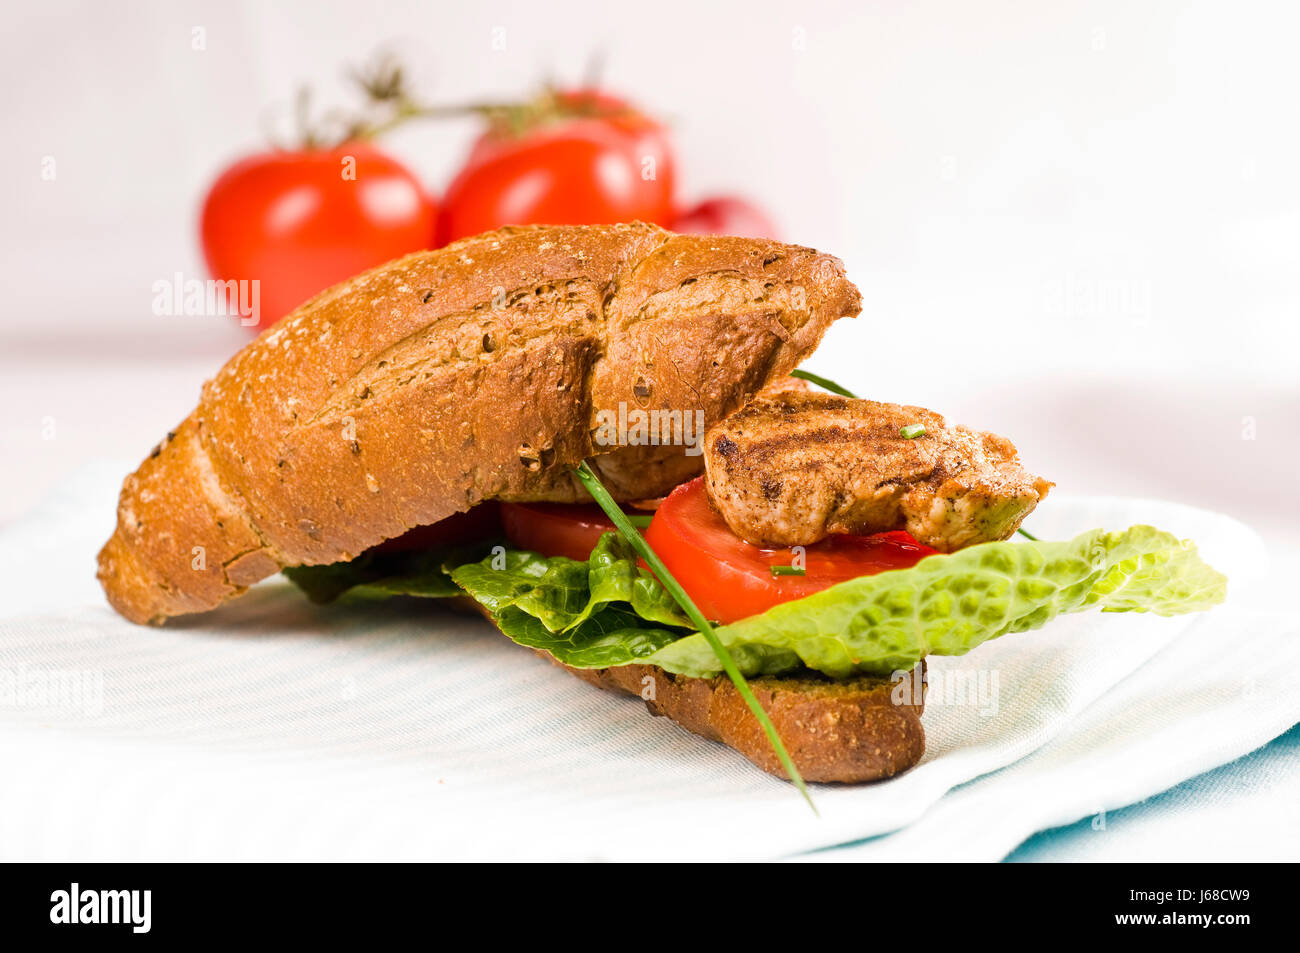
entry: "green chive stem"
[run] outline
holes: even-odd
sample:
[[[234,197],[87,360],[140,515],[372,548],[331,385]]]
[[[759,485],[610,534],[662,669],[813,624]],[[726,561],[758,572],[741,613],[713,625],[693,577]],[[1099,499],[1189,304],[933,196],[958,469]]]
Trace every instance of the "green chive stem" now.
[[[665,589],[669,592],[707,641],[746,704],[762,727],[782,765],[815,814],[819,814],[803,779],[795,766],[768,715],[756,698],[727,648],[719,640],[712,626],[604,487],[596,474],[585,461],[575,471],[591,496],[602,508],[632,547],[649,566]]]
[[[1017,532],[1022,535],[1033,541],[1039,541],[1039,538],[1022,528],[1018,528]]]
[[[771,573],[774,577],[787,576],[806,576],[805,568],[785,565],[773,565],[769,567]]]
[[[791,371],[790,376],[808,381],[830,392],[852,399],[856,399],[856,394],[828,379],[801,369]]]

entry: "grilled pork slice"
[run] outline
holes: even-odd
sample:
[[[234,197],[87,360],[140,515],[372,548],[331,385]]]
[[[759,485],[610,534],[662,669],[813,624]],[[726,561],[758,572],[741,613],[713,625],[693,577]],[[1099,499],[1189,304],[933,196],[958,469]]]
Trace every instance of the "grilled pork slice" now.
[[[1014,446],[1001,436],[948,426],[942,416],[926,409],[815,393],[790,392],[764,395],[707,432],[705,440],[706,479],[710,498],[733,532],[757,545],[808,545],[835,533],[865,534],[904,528],[919,541],[943,552],[1010,536],[1054,484],[1024,471]],[[921,436],[903,437],[903,428],[924,427]]]

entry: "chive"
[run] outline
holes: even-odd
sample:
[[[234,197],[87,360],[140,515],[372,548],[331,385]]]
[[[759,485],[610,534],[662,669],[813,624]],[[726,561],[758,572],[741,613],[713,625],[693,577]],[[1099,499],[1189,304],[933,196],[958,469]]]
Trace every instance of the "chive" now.
[[[856,394],[828,379],[801,369],[791,371],[790,376],[808,381],[830,392],[852,399],[856,399]]]
[[[708,643],[744,701],[762,727],[780,762],[815,814],[819,814],[803,779],[795,766],[768,715],[758,702],[727,648],[719,640],[712,626],[604,487],[595,473],[585,461],[574,471],[590,495],[614,523],[626,540],[649,566],[665,589],[671,594]]]
[[[1033,541],[1037,541],[1040,539],[1022,528],[1018,528],[1017,532],[1022,535]]]
[[[643,529],[648,528],[652,520],[652,516],[647,514],[626,514],[630,523],[639,529]]]
[[[926,428],[920,424],[912,424],[901,427],[899,432],[902,437],[906,439],[914,439],[926,434]]]
[[[773,577],[790,576],[803,576],[807,573],[804,568],[784,565],[773,565],[769,567]]]

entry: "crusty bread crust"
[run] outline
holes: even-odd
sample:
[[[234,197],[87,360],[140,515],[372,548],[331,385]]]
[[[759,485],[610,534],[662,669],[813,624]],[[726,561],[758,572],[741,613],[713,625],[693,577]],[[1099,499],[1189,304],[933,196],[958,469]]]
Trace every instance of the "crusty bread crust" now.
[[[865,676],[841,681],[810,677],[764,677],[749,679],[750,687],[773,723],[796,766],[807,782],[859,783],[886,779],[915,765],[924,753],[925,738],[921,720],[923,700],[896,704],[893,699],[894,684],[889,678]],[[702,679],[675,676],[655,666],[632,665],[600,670],[564,668],[595,686],[641,696],[652,714],[666,716],[695,733],[730,746],[764,770],[781,777],[787,776],[760,725],[728,678]]]
[[[786,374],[814,349],[832,320],[859,312],[860,298],[838,260],[810,249],[761,240],[673,235],[650,225],[507,228],[389,263],[319,294],[247,345],[205,386],[198,406],[122,486],[116,530],[99,555],[99,578],[114,609],[137,623],[213,608],[283,567],[349,560],[371,546],[489,499],[524,495],[565,482],[564,472],[585,458],[614,448],[592,445],[597,411],[620,407],[702,410],[709,425],[741,406],[769,381]]]

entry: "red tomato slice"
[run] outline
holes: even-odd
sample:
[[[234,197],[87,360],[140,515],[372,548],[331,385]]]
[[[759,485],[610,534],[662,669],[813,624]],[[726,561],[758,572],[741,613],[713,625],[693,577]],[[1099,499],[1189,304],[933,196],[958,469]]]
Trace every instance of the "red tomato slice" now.
[[[755,547],[736,536],[710,504],[702,476],[675,489],[656,512],[645,538],[707,618],[727,624],[765,611],[775,605],[807,596],[844,581],[889,570],[909,567],[935,552],[901,531],[862,536],[837,535],[805,548],[806,572],[805,576],[773,576],[769,567],[793,565],[794,550]]]
[[[562,556],[585,562],[602,534],[616,529],[612,522],[596,504],[501,503],[501,518],[506,537],[516,546],[547,556]]]
[[[389,552],[419,550],[473,543],[500,536],[501,521],[497,502],[489,501],[478,505],[466,512],[459,513],[435,523],[417,527],[373,547],[376,551]]]

